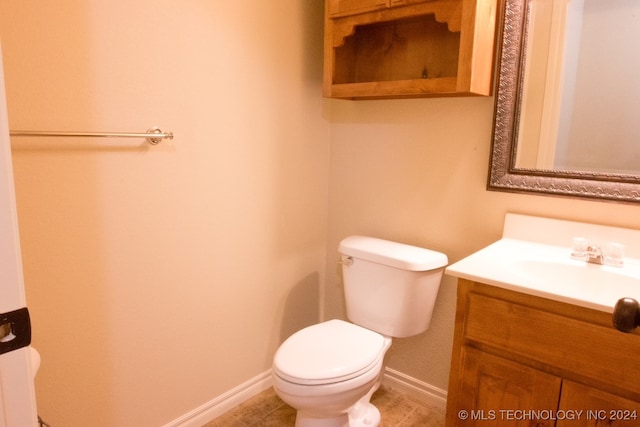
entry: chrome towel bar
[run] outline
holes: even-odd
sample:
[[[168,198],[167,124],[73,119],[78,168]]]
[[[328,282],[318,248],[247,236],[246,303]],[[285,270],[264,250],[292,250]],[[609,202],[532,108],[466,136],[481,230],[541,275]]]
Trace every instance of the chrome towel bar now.
[[[117,138],[145,138],[150,144],[155,145],[159,143],[163,139],[173,139],[173,132],[164,132],[156,127],[154,127],[147,130],[146,133],[127,133],[105,132],[62,132],[40,131],[10,131],[10,136],[25,137],[94,137]]]

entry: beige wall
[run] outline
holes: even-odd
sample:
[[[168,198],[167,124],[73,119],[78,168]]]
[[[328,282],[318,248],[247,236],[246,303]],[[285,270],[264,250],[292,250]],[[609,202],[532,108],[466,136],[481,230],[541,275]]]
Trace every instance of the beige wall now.
[[[13,150],[27,294],[34,325],[34,344],[42,353],[43,363],[36,382],[40,415],[53,426],[160,427],[270,368],[273,353],[286,335],[319,319],[318,292],[324,280],[327,204],[329,122],[321,96],[322,52],[322,1],[299,0],[275,1],[104,1],[66,0],[62,2],[0,0],[0,33],[4,50],[10,121],[12,129],[142,131],[155,124],[176,134],[174,141],[150,147],[142,141],[116,140],[66,141],[13,139]]]
[[[254,1],[70,1],[58,2],[0,0],[0,34],[4,46],[10,120],[13,129],[141,130],[155,124],[175,132],[176,140],[151,148],[139,142],[103,141],[14,141],[14,158],[27,290],[35,329],[34,344],[42,351],[43,365],[36,381],[40,412],[53,426],[161,426],[268,369],[276,346],[292,331],[319,318],[317,292],[323,293],[325,317],[343,316],[343,303],[336,261],[338,240],[352,233],[362,233],[442,250],[454,261],[499,238],[505,211],[585,220],[640,228],[639,206],[485,191],[493,109],[492,98],[421,99],[400,101],[327,101],[320,98],[322,0]],[[445,277],[430,330],[421,336],[394,341],[389,366],[442,389],[447,387],[456,280]]]

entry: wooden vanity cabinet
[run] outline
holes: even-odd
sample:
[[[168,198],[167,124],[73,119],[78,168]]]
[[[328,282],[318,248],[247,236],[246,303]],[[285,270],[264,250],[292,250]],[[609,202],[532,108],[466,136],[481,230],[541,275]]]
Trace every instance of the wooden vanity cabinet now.
[[[494,53],[497,11],[500,0],[326,0],[325,23],[324,81],[323,92],[326,97],[353,99],[392,98],[463,95],[490,95],[492,90]]]
[[[446,427],[489,426],[562,426],[640,426],[640,334],[623,334],[612,327],[610,314],[466,280],[459,279],[453,354],[447,403]]]

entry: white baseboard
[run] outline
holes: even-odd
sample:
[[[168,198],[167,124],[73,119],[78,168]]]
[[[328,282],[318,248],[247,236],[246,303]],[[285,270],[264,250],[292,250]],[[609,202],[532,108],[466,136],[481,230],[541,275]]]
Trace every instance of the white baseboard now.
[[[430,405],[435,406],[445,411],[446,407],[447,392],[446,391],[387,367],[385,370],[383,378],[383,385],[403,392],[415,399]]]
[[[272,386],[271,369],[245,382],[195,409],[190,412],[167,424],[162,427],[200,427],[228,411]]]
[[[200,427],[272,386],[271,370],[268,370],[206,403],[162,427]],[[386,368],[383,377],[383,385],[403,392],[415,399],[428,404],[445,410],[447,393],[443,390],[392,369]]]

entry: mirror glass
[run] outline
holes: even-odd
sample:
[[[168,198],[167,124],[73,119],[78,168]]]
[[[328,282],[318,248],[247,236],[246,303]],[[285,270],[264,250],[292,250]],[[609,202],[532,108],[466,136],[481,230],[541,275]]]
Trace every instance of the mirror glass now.
[[[496,190],[528,191],[629,201],[640,201],[640,79],[640,57],[637,44],[640,39],[640,0],[506,0],[500,57],[491,169],[488,188]]]

